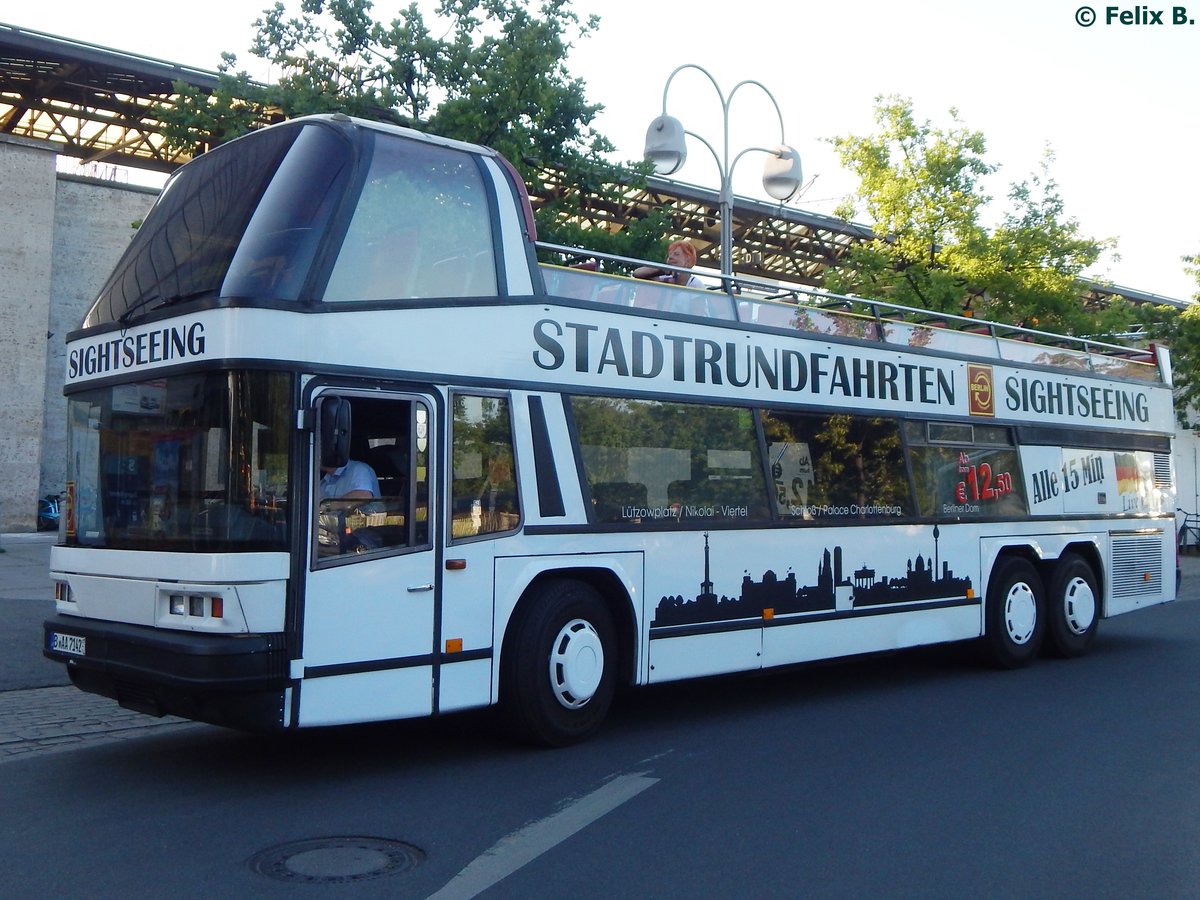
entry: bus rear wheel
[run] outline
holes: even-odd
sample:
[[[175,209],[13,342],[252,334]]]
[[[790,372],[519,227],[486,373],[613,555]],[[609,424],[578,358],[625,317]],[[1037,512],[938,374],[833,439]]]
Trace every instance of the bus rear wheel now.
[[[599,594],[586,583],[568,580],[554,580],[539,586],[518,613],[501,666],[501,703],[510,729],[522,740],[547,746],[564,746],[585,739],[597,731],[606,716],[615,692],[617,656],[612,618]]]
[[[1035,567],[1027,560],[1017,557],[1006,557],[997,562],[990,577],[986,600],[984,645],[992,662],[1000,668],[1012,669],[1026,665],[1036,657],[1044,638],[1046,617],[1043,585]]]
[[[1047,635],[1049,651],[1063,659],[1078,656],[1087,651],[1095,635],[1100,615],[1100,594],[1095,573],[1090,565],[1081,557],[1075,554],[1064,554],[1055,565],[1050,582],[1048,597]]]

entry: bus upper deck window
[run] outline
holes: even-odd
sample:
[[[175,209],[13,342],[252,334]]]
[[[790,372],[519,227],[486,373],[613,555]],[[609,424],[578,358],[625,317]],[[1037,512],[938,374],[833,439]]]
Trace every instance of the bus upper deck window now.
[[[415,140],[376,134],[371,165],[323,298],[327,302],[394,300],[495,295],[497,283],[489,204],[478,163],[470,154]]]
[[[350,169],[350,157],[343,137],[328,128],[309,126],[303,130],[277,170],[255,211],[231,263],[222,291],[224,295],[290,300],[298,300],[330,216],[344,190],[344,184]]]

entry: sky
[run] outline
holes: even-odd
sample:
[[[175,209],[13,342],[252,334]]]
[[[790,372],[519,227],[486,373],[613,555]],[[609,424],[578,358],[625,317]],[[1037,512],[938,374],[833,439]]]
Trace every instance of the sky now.
[[[1200,167],[1194,147],[1200,82],[1200,0],[1189,17],[1184,7],[1162,6],[1162,24],[1138,23],[1157,11],[1153,3],[1086,7],[1077,0],[1008,0],[1004,3],[969,3],[962,0],[819,2],[808,0],[735,0],[724,13],[717,4],[666,3],[658,0],[573,0],[578,14],[598,13],[600,29],[576,44],[567,63],[570,73],[586,83],[588,100],[605,106],[595,126],[615,144],[619,160],[641,158],[647,125],[663,111],[666,82],[681,65],[702,66],[677,72],[666,94],[666,111],[721,151],[727,115],[730,153],[779,143],[781,124],[766,92],[778,102],[784,137],[800,153],[807,187],[791,206],[828,215],[857,185],[828,144],[829,137],[873,134],[875,97],[895,94],[912,100],[916,117],[948,130],[954,108],[962,124],[987,138],[986,160],[1000,168],[984,185],[993,199],[984,224],[995,224],[1006,209],[1008,187],[1036,172],[1048,147],[1054,155],[1049,174],[1057,181],[1067,217],[1077,220],[1085,237],[1117,239],[1117,257],[1108,255],[1086,276],[1173,299],[1189,299],[1198,289],[1179,257],[1200,251]],[[268,0],[207,0],[185,19],[186,6],[164,7],[160,0],[122,0],[114,5],[68,0],[20,8],[9,0],[0,5],[0,22],[201,68],[216,69],[222,50],[238,54],[239,66],[260,79],[272,75],[248,51],[257,18]],[[689,143],[688,163],[674,178],[712,188],[720,186],[721,166],[700,143]],[[763,200],[761,155],[751,152],[737,160],[732,177],[735,193]],[[376,17],[390,21],[409,0],[375,0]],[[1176,10],[1183,10],[1184,24],[1173,24]]]

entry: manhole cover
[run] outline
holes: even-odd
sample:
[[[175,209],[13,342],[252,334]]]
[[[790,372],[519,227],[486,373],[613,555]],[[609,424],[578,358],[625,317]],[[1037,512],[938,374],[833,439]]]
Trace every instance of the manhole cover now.
[[[316,883],[347,883],[377,878],[408,871],[421,863],[426,855],[419,849],[403,842],[378,838],[356,836],[311,839],[284,844],[260,852],[250,859],[250,866],[256,873],[284,881]]]

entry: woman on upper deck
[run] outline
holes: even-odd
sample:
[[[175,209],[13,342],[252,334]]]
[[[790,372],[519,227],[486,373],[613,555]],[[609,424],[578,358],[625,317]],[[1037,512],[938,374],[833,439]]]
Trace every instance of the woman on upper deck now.
[[[654,266],[640,266],[631,273],[635,278],[658,281],[696,288],[705,287],[699,278],[690,272],[665,269]],[[667,265],[684,269],[692,269],[697,263],[697,252],[694,246],[685,240],[678,240],[669,244],[665,261]]]

